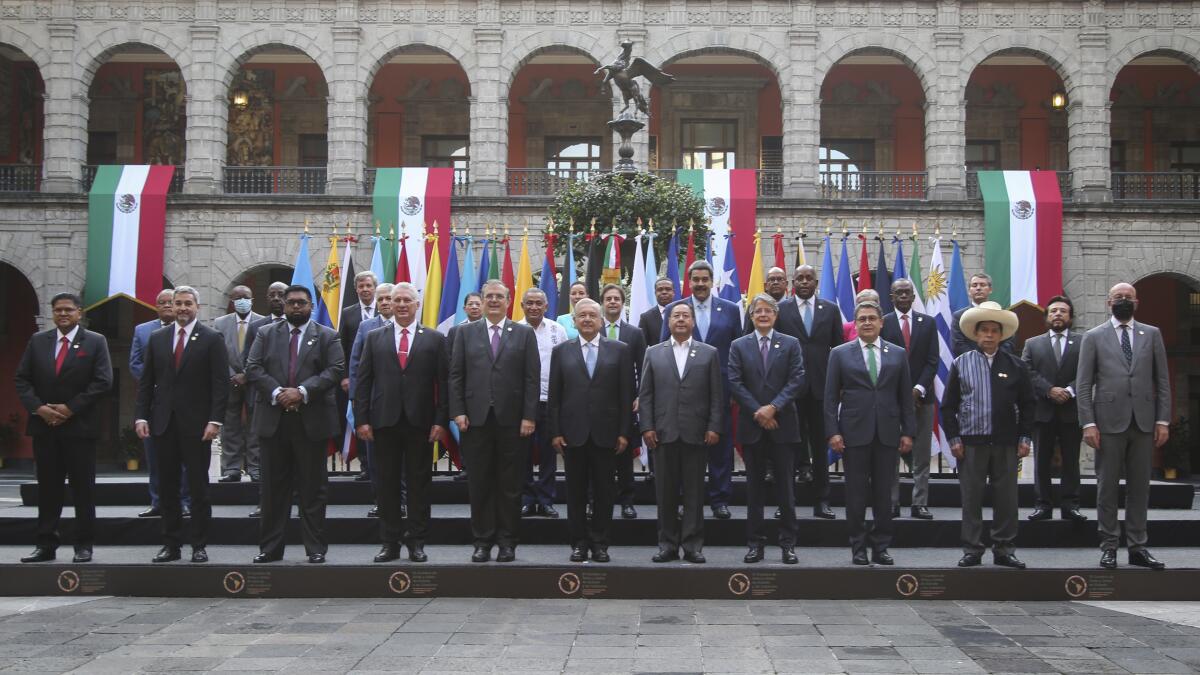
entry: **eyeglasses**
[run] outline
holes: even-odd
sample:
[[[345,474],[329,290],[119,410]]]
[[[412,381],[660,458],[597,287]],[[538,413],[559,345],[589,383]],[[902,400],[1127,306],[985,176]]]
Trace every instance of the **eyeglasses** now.
[[[286,305],[294,307],[302,307],[306,306],[311,303],[306,299],[289,299],[285,301]]]

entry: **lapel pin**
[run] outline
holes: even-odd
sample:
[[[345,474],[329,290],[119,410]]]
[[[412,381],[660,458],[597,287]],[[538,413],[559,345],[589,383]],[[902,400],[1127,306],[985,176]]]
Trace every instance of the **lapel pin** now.
[[[1072,345],[1074,344],[1074,340],[1068,340],[1068,345]]]
[[[1001,373],[998,373],[998,377],[1002,378],[1006,378],[1009,376],[1005,373],[1003,372],[999,372]]]
[[[74,349],[78,350],[80,346],[79,344],[75,344],[74,346],[73,344],[73,349]]]
[[[507,329],[508,332],[511,332],[513,330],[511,326],[510,325]]]
[[[775,349],[779,349],[780,348],[780,344],[778,343],[777,342],[774,346]]]
[[[694,357],[696,353],[695,351],[691,351],[689,355],[690,356]]]
[[[419,328],[417,331],[418,334],[423,334],[424,330]]]
[[[193,334],[190,338],[191,341],[195,341],[197,339],[195,335]]]
[[[923,321],[923,317],[918,316],[916,319],[918,323],[919,322]]]
[[[308,340],[306,344],[309,346],[311,346],[312,345],[314,341],[312,340]]]
[[[1145,333],[1144,331],[1140,330],[1138,332],[1139,335],[1144,335]]]

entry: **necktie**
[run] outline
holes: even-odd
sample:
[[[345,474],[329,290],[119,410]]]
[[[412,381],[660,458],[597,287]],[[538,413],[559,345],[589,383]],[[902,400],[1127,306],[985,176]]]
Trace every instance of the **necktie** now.
[[[769,338],[763,335],[760,339],[760,352],[764,371],[766,373],[769,354]]]
[[[811,336],[812,326],[812,308],[808,301],[804,301],[803,321],[806,332]]]
[[[364,321],[369,320],[372,316],[372,311],[371,307],[364,307],[363,311],[364,315]]]
[[[610,339],[617,339],[617,328],[616,324],[609,323],[607,330],[607,337]]]
[[[878,369],[875,354],[875,344],[867,344],[868,362],[868,370],[872,384],[877,383]]]
[[[246,328],[246,320],[238,320],[237,337],[237,345],[239,353],[244,351]]]
[[[69,341],[66,336],[62,336],[60,340],[60,347],[56,357],[55,370],[57,376],[60,372],[69,348]]]
[[[709,327],[709,317],[707,304],[698,304],[695,306],[697,310],[696,314],[697,326],[699,330],[701,340],[706,340]]]
[[[1063,352],[1062,347],[1062,342],[1063,336],[1060,334],[1054,334],[1054,350],[1057,364],[1061,364]]]
[[[180,366],[184,350],[186,334],[186,330],[183,328],[179,328],[178,337],[174,352],[174,365],[176,370],[178,370]]]
[[[906,350],[910,348],[911,338],[911,329],[908,315],[906,314],[901,315],[902,323],[902,332]]]
[[[398,351],[398,358],[399,364],[402,369],[406,368],[409,348],[408,328],[403,328],[401,334]]]
[[[491,340],[490,342],[491,352],[493,359],[496,357],[500,344],[500,327],[497,325],[491,327],[492,333]]]
[[[585,343],[585,362],[589,378],[592,378],[594,374],[596,359],[595,347],[590,343]]]
[[[288,387],[295,387],[296,383],[296,374],[298,363],[298,349],[300,337],[300,332],[299,328],[294,327],[291,331],[291,337],[289,347],[288,376]]]
[[[1127,363],[1132,364],[1132,355],[1131,341],[1129,335],[1129,325],[1122,325],[1121,346]]]

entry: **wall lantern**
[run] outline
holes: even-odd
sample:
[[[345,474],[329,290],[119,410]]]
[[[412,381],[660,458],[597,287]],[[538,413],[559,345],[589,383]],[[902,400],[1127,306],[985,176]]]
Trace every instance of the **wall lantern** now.
[[[232,97],[232,105],[240,110],[244,110],[249,106],[248,94],[244,91],[236,91]]]
[[[1051,108],[1057,111],[1060,111],[1065,109],[1067,105],[1067,98],[1065,92],[1060,90],[1052,93],[1050,100],[1050,104]]]

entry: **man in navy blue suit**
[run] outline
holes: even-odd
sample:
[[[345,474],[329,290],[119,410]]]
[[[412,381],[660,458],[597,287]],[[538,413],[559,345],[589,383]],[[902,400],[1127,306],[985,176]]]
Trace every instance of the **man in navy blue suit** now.
[[[691,296],[668,306],[666,312],[667,316],[674,305],[684,303],[692,307],[695,318],[694,338],[717,349],[722,379],[724,383],[724,406],[728,411],[729,391],[728,365],[730,346],[735,339],[741,336],[741,322],[737,305],[712,294],[714,274],[712,265],[703,260],[697,260],[687,269]],[[732,492],[731,483],[733,460],[731,419],[726,413],[723,432],[718,443],[709,447],[707,496],[714,517],[725,520],[731,517],[728,507]],[[660,338],[663,342],[670,336],[665,322]]]

